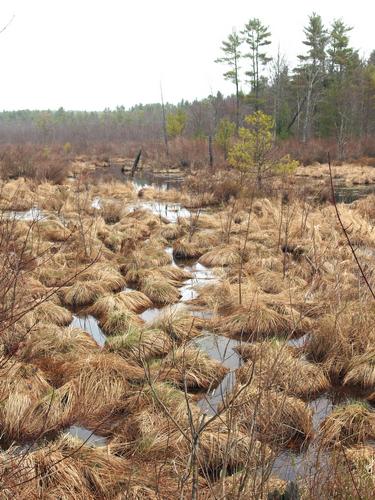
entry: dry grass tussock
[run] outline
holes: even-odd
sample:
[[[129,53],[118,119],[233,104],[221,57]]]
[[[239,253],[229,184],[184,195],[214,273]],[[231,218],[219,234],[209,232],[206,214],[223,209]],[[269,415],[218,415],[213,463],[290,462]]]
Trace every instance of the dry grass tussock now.
[[[275,476],[271,476],[266,472],[263,474],[259,473],[258,475],[250,474],[247,471],[235,473],[226,477],[212,485],[212,491],[203,494],[203,498],[206,500],[213,498],[225,498],[229,500],[234,500],[240,498],[245,498],[251,500],[267,500],[270,498],[278,498],[285,494],[287,482]]]
[[[374,413],[368,404],[360,401],[356,402],[354,401],[337,408],[322,422],[320,430],[320,438],[323,446],[327,447],[336,446],[344,446],[346,447],[358,444],[363,444],[368,440],[373,440],[375,437],[375,417]]]
[[[169,265],[171,262],[171,257],[166,253],[164,248],[159,244],[153,241],[153,244],[145,244],[142,248],[142,250],[136,250],[126,257],[126,261],[121,265],[121,270],[127,282],[134,283],[138,282],[144,274],[146,270],[154,270],[160,266]]]
[[[289,446],[300,446],[308,442],[313,435],[312,416],[310,409],[302,400],[274,390],[259,389],[252,386],[237,384],[232,391],[232,396],[228,396],[225,406],[226,411],[230,412],[237,423],[249,431],[254,432],[257,439],[265,442],[277,449]]]
[[[174,258],[179,259],[197,259],[201,257],[206,249],[199,248],[198,244],[194,242],[190,241],[186,239],[177,239],[173,244],[173,254]]]
[[[108,294],[101,297],[90,307],[89,312],[94,316],[103,322],[112,312],[123,312],[130,311],[134,313],[140,313],[151,307],[152,307],[152,302],[146,295],[139,291],[131,291],[121,292],[117,294]]]
[[[185,387],[189,390],[208,390],[216,387],[229,370],[223,366],[218,362],[212,359],[205,353],[193,347],[181,346],[173,351],[159,363],[150,366],[158,380],[167,381],[175,384],[179,386],[183,389]]]
[[[319,365],[308,362],[298,357],[298,352],[289,347],[286,343],[276,340],[266,342],[250,344],[244,342],[236,349],[246,362],[243,366],[236,371],[237,378],[240,383],[245,384],[251,380],[252,385],[286,391],[289,395],[308,400],[327,391],[330,386],[329,382],[323,370]]]
[[[178,344],[195,337],[199,335],[204,324],[202,320],[191,315],[186,309],[174,307],[173,306],[169,308],[165,308],[155,321],[151,323],[152,328],[159,329],[163,331],[174,341]]]
[[[352,374],[355,378],[355,372],[360,378],[359,371],[363,372],[364,364],[361,369],[356,363],[357,356],[364,356],[371,351],[373,342],[375,337],[374,324],[374,310],[362,301],[348,302],[344,308],[336,313],[327,314],[320,318],[313,330],[306,344],[305,349],[307,356],[311,359],[317,362],[323,363],[333,380],[342,380],[348,371],[357,368]],[[357,381],[349,376],[346,383],[355,383],[359,386],[366,382],[364,378],[362,381],[358,377]],[[367,364],[371,366],[371,361]],[[366,335],[362,334],[366,331]],[[362,360],[365,358],[358,358]]]
[[[217,247],[203,254],[199,259],[199,263],[205,266],[210,267],[220,267],[231,266],[235,265],[239,263],[241,258],[240,253],[240,249],[236,246],[232,246],[228,245],[230,246]]]
[[[357,356],[353,356],[348,365],[346,374],[344,378],[344,385],[351,386],[355,386],[368,391],[372,391],[375,386],[375,351],[373,347],[363,354]]]
[[[8,487],[19,495],[20,499],[28,496],[40,498],[76,498],[80,499],[113,498],[118,493],[131,491],[131,482],[122,478],[131,476],[130,464],[122,459],[111,454],[108,450],[101,448],[93,448],[83,445],[82,441],[65,434],[60,438],[46,446],[29,453],[26,459],[22,461],[22,467],[15,467],[15,476],[9,483]],[[5,457],[17,464],[17,457]],[[142,484],[141,476],[139,474],[138,481]]]
[[[216,319],[215,326],[217,330],[231,337],[247,340],[260,340],[271,337],[288,338],[292,338],[300,334],[306,333],[310,326],[310,320],[286,304],[283,307],[278,304],[271,304],[269,296],[266,303],[265,297],[259,294],[254,294],[252,304],[238,306],[229,314],[223,317]]]
[[[135,364],[111,353],[103,353],[80,360],[64,367],[65,386],[76,393],[79,403],[77,420],[88,429],[97,429],[99,434],[102,430],[104,424],[103,430],[107,428],[111,419],[116,417],[117,412],[122,411],[124,401],[130,394],[130,382],[141,382],[144,378],[144,370]]]
[[[55,324],[61,326],[69,325],[73,318],[72,314],[69,310],[65,308],[60,306],[52,301],[48,300],[40,304],[35,310],[35,319],[37,323],[48,323]]]
[[[111,337],[106,341],[105,347],[109,352],[113,352],[118,354],[125,359],[130,359],[142,365],[145,361],[155,358],[163,357],[171,350],[173,345],[171,340],[167,334],[160,330],[144,330],[133,328],[123,335]]]
[[[125,419],[115,430],[114,449],[126,456],[146,456],[148,460],[154,461],[168,457],[174,460],[177,465],[185,463],[185,458],[189,453],[192,438],[187,409],[187,404],[184,394],[180,391],[169,388],[163,384],[157,384],[145,389],[146,395],[139,395],[137,399],[138,407],[136,413]],[[222,468],[225,463],[228,468],[240,467],[245,464],[254,469],[261,464],[270,459],[271,454],[269,449],[248,436],[238,428],[233,427],[229,429],[227,422],[219,420],[209,425],[201,434],[197,450],[197,459],[199,468],[204,473]],[[194,404],[190,402],[190,409],[193,420],[197,426],[202,416],[199,410]],[[147,395],[151,401],[145,406]]]
[[[100,325],[105,334],[113,336],[124,335],[130,331],[135,328],[139,328],[143,323],[139,316],[129,310],[124,308],[120,309],[115,309],[110,311],[104,318]]]
[[[71,233],[68,228],[65,227],[60,221],[56,220],[41,220],[36,227],[38,234],[42,239],[53,242],[63,242],[67,241]]]
[[[77,362],[91,354],[98,352],[98,346],[94,339],[87,333],[77,328],[61,328],[51,325],[40,325],[27,336],[22,347],[18,352],[18,356],[26,362],[32,363],[40,368],[53,386],[58,386],[62,384],[64,367],[65,363]]]
[[[171,280],[165,279],[159,271],[155,270],[144,274],[140,282],[140,289],[154,304],[159,306],[173,304],[178,302],[180,297],[180,293],[177,287],[177,283]]]
[[[30,209],[34,206],[36,197],[33,188],[33,183],[22,178],[18,178],[1,184],[0,188],[1,196],[1,209],[3,210],[26,211]]]
[[[71,307],[78,307],[87,306],[92,304],[101,296],[105,294],[105,289],[101,281],[76,281],[73,285],[66,287],[62,288],[59,292],[59,296],[64,304]]]

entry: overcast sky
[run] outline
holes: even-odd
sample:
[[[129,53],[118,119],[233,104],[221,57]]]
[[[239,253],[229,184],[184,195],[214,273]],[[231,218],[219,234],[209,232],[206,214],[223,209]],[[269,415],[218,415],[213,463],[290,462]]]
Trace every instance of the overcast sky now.
[[[0,0],[0,24],[5,25],[14,13],[15,17],[8,29],[0,35],[0,109],[56,109],[61,106],[67,109],[101,110],[122,105],[128,107],[134,104],[160,101],[159,81],[163,82],[165,100],[171,102],[204,97],[219,90],[226,94],[232,91],[231,85],[222,78],[223,67],[213,62],[220,54],[221,41],[235,28],[240,29],[251,17],[258,17],[271,28],[273,43],[269,51],[274,54],[278,46],[292,64],[301,49],[302,31],[309,14],[315,11],[321,15],[326,23],[340,17],[355,28],[352,32],[352,44],[366,57],[375,47],[374,27],[375,11],[375,0],[298,0],[294,1],[266,0],[256,2],[247,0]]]

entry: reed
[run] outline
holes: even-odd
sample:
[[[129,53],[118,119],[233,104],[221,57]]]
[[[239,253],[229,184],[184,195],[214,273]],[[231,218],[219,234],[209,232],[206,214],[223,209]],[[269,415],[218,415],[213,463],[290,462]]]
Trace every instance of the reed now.
[[[243,359],[248,361],[236,371],[237,378],[240,383],[245,384],[252,380],[261,387],[271,388],[277,390],[286,391],[289,395],[308,400],[329,390],[330,384],[321,366],[311,363],[298,357],[298,351],[290,347],[284,342],[276,340],[259,343],[249,344],[244,342],[236,349]]]
[[[323,447],[342,446],[346,447],[358,444],[364,444],[367,440],[371,440],[375,438],[375,421],[374,414],[368,404],[360,401],[354,401],[337,408],[322,422],[320,430],[320,437]]]
[[[217,361],[210,359],[207,354],[193,347],[186,346],[182,346],[174,350],[156,366],[151,365],[151,368],[157,373],[156,377],[160,380],[176,384],[183,389],[186,387],[189,391],[203,390],[207,390],[215,388],[226,374],[229,371]]]
[[[285,393],[251,386],[236,385],[232,394],[238,394],[237,397],[228,397],[225,408],[233,413],[235,420],[240,425],[251,432],[255,431],[255,435],[259,440],[267,443],[277,449],[289,446],[302,446],[312,438],[313,432],[311,411],[303,401],[297,398],[289,396]]]

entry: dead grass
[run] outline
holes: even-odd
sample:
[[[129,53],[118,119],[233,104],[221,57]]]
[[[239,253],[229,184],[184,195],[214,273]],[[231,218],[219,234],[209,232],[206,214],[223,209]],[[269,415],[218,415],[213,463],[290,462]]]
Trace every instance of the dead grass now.
[[[207,267],[220,267],[231,266],[239,264],[241,255],[240,256],[240,251],[238,246],[228,245],[221,247],[217,247],[203,254],[199,259],[199,263]]]
[[[185,385],[187,389],[191,391],[200,390],[207,390],[215,388],[226,374],[229,371],[217,361],[210,359],[207,354],[195,348],[183,346],[174,350],[156,366],[151,364],[151,369],[155,372],[155,376],[160,380],[170,382],[179,386],[183,389]]]
[[[362,389],[369,391],[373,390],[375,383],[375,350],[371,349],[363,354],[357,356],[353,356],[349,363],[347,372],[344,378],[344,385],[351,386],[356,386]]]
[[[90,314],[103,321],[113,312],[123,312],[130,311],[138,314],[149,308],[151,308],[153,304],[147,296],[141,292],[133,290],[135,291],[132,291],[121,292],[115,295],[110,294],[100,297],[89,309]]]
[[[174,258],[179,259],[197,259],[201,257],[204,253],[204,249],[199,248],[196,244],[185,239],[178,239],[173,244],[173,254]]]
[[[157,272],[152,272],[147,274],[141,279],[140,288],[141,290],[154,304],[159,306],[173,304],[179,301],[180,295],[179,290],[168,280],[164,278]]]
[[[58,386],[62,384],[64,367],[64,363],[74,362],[98,351],[98,346],[94,339],[87,333],[77,328],[59,328],[54,325],[41,325],[28,336],[18,354],[22,359],[39,367],[53,386]]]
[[[163,310],[163,312],[156,320],[152,322],[152,328],[159,329],[165,332],[175,342],[180,343],[198,336],[203,325],[203,322],[199,318],[193,317],[186,309],[173,307]]]
[[[54,242],[63,242],[67,240],[71,234],[68,228],[63,225],[62,223],[57,220],[43,220],[38,223],[37,230],[39,236],[43,239]]]
[[[49,300],[44,302],[37,307],[34,312],[36,321],[38,322],[55,324],[61,326],[69,325],[74,317],[71,312],[65,308],[60,306]]]
[[[71,286],[62,288],[59,292],[59,295],[63,303],[71,307],[81,307],[90,305],[94,303],[99,297],[105,293],[105,289],[101,281],[77,281]]]
[[[323,446],[327,447],[336,446],[351,446],[357,444],[363,444],[368,440],[375,439],[375,417],[370,407],[366,403],[357,401],[337,408],[325,419],[321,425],[320,434],[320,438]]]
[[[108,351],[116,353],[125,358],[133,359],[136,362],[142,364],[146,361],[153,358],[158,358],[166,355],[172,349],[172,342],[165,332],[158,330],[140,330],[134,329],[129,331],[124,335],[112,337],[107,340],[105,347]]]
[[[235,500],[242,497],[251,500],[267,500],[271,498],[278,498],[285,494],[287,482],[275,476],[268,477],[267,473],[264,474],[245,471],[233,474],[226,477],[222,480],[217,481],[212,487],[212,491],[202,496],[205,500],[213,497],[218,498],[225,498],[229,500]]]
[[[123,309],[121,310],[113,310],[106,316],[104,320],[100,325],[105,334],[114,336],[125,335],[134,328],[139,328],[142,324],[142,320],[134,313],[128,310]]]
[[[273,341],[253,344],[242,343],[237,349],[239,353],[247,362],[235,372],[240,383],[245,384],[253,378],[253,384],[277,390],[286,391],[289,395],[308,400],[327,391],[330,386],[329,382],[321,366],[306,361],[298,357],[298,352],[294,350],[284,343],[276,340]]]
[[[285,393],[272,390],[259,389],[249,386],[242,389],[245,386],[237,385],[231,394],[241,391],[235,399],[229,397],[226,405],[227,411],[233,412],[233,415],[238,424],[252,432],[255,430],[257,439],[268,443],[277,449],[287,446],[300,446],[307,442],[311,439],[313,432],[311,411],[303,401],[297,398],[289,396]]]

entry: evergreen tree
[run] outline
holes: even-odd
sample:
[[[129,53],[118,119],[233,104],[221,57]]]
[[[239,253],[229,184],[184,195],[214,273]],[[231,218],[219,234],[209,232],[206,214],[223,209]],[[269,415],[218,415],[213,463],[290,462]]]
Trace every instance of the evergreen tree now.
[[[307,53],[302,55],[297,55],[301,65],[296,69],[298,83],[302,87],[304,95],[300,104],[300,108],[304,105],[305,110],[302,137],[302,141],[306,142],[311,132],[312,124],[317,103],[324,78],[326,74],[326,52],[329,36],[323,24],[322,18],[318,14],[314,13],[309,16],[309,23],[304,29],[305,39],[303,42],[308,48]]]
[[[245,26],[244,29],[241,33],[244,37],[245,42],[249,48],[249,52],[244,56],[250,58],[250,70],[246,72],[246,75],[250,77],[251,90],[255,98],[255,109],[258,110],[260,102],[259,101],[260,90],[264,79],[262,79],[262,69],[272,60],[263,49],[265,47],[271,44],[271,33],[268,27],[262,24],[260,20],[256,18],[252,18]]]
[[[224,54],[221,58],[216,59],[215,62],[220,63],[224,63],[230,67],[229,71],[224,73],[224,79],[231,81],[235,85],[236,99],[236,131],[238,134],[240,115],[240,92],[239,88],[240,82],[239,74],[240,68],[239,64],[241,57],[240,47],[242,42],[235,30],[229,35],[227,40],[223,41],[221,49]]]
[[[327,51],[330,62],[330,72],[337,72],[341,74],[345,71],[355,59],[355,52],[349,45],[349,33],[353,28],[346,25],[341,19],[334,21],[330,32],[329,47]]]

